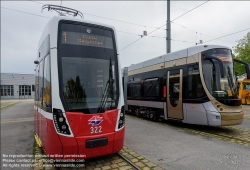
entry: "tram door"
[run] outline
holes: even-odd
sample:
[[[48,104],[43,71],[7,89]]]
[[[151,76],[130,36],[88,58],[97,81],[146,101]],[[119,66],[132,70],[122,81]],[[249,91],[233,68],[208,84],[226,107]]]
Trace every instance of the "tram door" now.
[[[183,119],[183,107],[182,98],[183,80],[183,70],[181,69],[177,69],[179,70],[171,70],[167,72],[167,102],[166,100],[167,106],[167,112],[168,118],[181,119]]]

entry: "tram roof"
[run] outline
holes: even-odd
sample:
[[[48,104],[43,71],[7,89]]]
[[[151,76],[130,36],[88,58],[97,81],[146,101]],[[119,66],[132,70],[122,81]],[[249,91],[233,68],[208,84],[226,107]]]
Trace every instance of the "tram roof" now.
[[[208,45],[202,44],[204,45],[200,45],[194,46],[184,49],[170,53],[160,56],[135,64],[131,65],[128,67],[128,71],[134,70],[145,67],[152,65],[158,64],[161,63],[168,61],[179,59],[194,55],[207,50],[217,48],[225,48],[230,49],[230,48],[226,46],[216,45]]]

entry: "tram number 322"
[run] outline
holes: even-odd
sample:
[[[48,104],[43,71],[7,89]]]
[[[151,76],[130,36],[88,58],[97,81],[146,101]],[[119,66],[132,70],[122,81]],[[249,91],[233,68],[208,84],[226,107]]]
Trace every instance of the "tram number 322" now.
[[[90,133],[92,134],[96,133],[94,134],[98,133],[101,133],[102,131],[102,126],[95,126],[90,128]]]

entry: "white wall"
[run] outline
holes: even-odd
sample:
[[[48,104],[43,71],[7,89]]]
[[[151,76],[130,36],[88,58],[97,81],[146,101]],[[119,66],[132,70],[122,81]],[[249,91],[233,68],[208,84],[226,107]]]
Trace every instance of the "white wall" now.
[[[1,85],[13,85],[14,91],[14,96],[1,96],[1,99],[12,98],[19,98],[19,85],[30,85],[31,87],[31,96],[22,96],[22,98],[26,97],[27,98],[34,98],[35,92],[36,91],[32,91],[32,85],[35,85],[35,74],[26,74],[8,73],[1,73]]]

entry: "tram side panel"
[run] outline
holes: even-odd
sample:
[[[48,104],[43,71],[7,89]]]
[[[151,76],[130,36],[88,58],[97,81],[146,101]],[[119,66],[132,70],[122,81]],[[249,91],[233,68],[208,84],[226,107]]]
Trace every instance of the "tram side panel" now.
[[[207,113],[202,104],[209,101],[204,91],[201,86],[197,91],[196,87],[201,84],[199,73],[199,68],[198,63],[192,63],[188,64],[184,63],[183,65],[161,69],[159,70],[150,71],[138,74],[130,75],[126,78],[128,79],[127,88],[127,97],[128,107],[127,111],[150,118],[148,115],[154,110],[158,118],[160,117],[166,119],[176,119],[180,120],[184,123],[208,125],[207,117]],[[182,72],[182,85],[183,87],[181,92],[182,94],[181,101],[183,102],[179,103],[183,106],[182,113],[182,120],[175,116],[175,110],[168,110],[169,106],[168,106],[166,101],[171,100],[177,103],[180,102],[178,98],[180,94],[177,93],[177,96],[174,96],[173,89],[171,93],[167,93],[167,81],[170,81],[167,74],[169,71],[173,75],[178,75],[180,69]],[[145,85],[149,79],[157,79],[159,82],[159,93],[155,96],[147,96],[146,88]],[[171,86],[173,88],[179,88],[179,85],[177,81],[176,86],[177,87]],[[167,95],[174,97],[167,99]],[[155,87],[151,87],[148,88],[152,90]],[[170,112],[172,112],[172,117],[170,116]],[[126,77],[126,75],[124,75],[124,80]],[[172,63],[175,61],[169,61]]]
[[[136,74],[125,76],[123,78],[128,80],[127,87],[127,99],[128,109],[125,111],[128,111],[134,113],[138,115],[142,115],[148,117],[151,115],[151,119],[153,115],[154,116],[158,117],[160,116],[164,117],[164,106],[165,100],[163,92],[164,92],[164,84],[165,86],[164,77],[164,69],[159,69],[161,70],[156,70],[143,73]]]
[[[230,49],[215,46],[210,49],[202,49],[208,46],[202,46],[199,53],[195,53],[191,56],[182,58],[180,54],[178,59],[165,62],[164,76],[159,74],[152,76],[158,70],[150,71],[142,67],[143,63],[140,63],[132,68],[139,67],[141,69],[129,71],[127,88],[128,87],[127,99],[129,107],[128,111],[143,115],[147,117],[148,113],[157,110],[161,101],[156,97],[147,98],[145,93],[146,83],[148,78],[154,78],[163,79],[166,84],[166,88],[159,86],[164,91],[163,96],[157,96],[161,98],[166,96],[164,106],[164,119],[176,119],[185,123],[214,126],[219,126],[234,125],[242,123],[243,115],[239,101],[235,95],[233,99],[231,97],[233,91],[226,91],[227,95],[228,95],[226,99],[221,99],[220,96],[213,96],[223,92],[221,91],[209,91],[206,84],[204,75],[209,73],[204,73],[202,65],[206,66],[210,64],[204,57],[209,53],[216,53],[213,55],[222,55],[227,60],[223,61],[222,67],[226,67],[226,65],[233,65],[230,61],[231,56],[227,53]],[[223,88],[221,83],[226,77],[218,77],[223,74],[218,74],[219,76],[213,81],[218,81],[217,83],[218,89]],[[218,67],[213,67],[212,74],[219,72]],[[171,54],[164,59],[170,59],[172,54]],[[192,49],[196,50],[201,47],[196,47]],[[145,70],[146,71],[142,71],[141,67]],[[150,105],[153,103],[158,105]],[[183,53],[181,50],[179,54]]]
[[[199,67],[198,63],[190,63],[185,66],[186,68],[184,80],[185,84],[184,85],[184,91],[183,91],[185,98],[184,96],[183,103],[183,112],[184,116],[183,123],[195,124],[204,125],[208,125],[207,113],[203,105],[205,103],[209,101],[201,83],[201,81],[199,71]]]
[[[34,130],[35,134],[38,134],[38,102],[37,104],[38,100],[38,89],[39,91],[38,82],[38,75],[39,65],[37,65],[36,68],[35,84],[35,92],[34,107]]]

